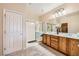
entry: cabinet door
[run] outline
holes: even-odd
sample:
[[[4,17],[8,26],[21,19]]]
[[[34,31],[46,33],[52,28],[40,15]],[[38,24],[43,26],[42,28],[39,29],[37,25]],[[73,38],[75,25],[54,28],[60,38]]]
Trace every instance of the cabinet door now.
[[[46,44],[47,40],[45,33],[42,38],[43,38],[42,41],[42,42]]]
[[[47,35],[47,45],[50,46],[50,35]]]
[[[62,37],[60,37],[59,42],[59,50],[64,53],[66,53],[66,38]]]
[[[69,48],[69,54],[72,56],[79,56],[79,40],[75,39],[71,39],[70,41]]]

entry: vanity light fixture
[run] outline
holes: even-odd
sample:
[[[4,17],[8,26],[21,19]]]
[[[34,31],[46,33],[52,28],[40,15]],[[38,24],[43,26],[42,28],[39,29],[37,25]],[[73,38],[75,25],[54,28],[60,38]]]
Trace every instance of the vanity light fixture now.
[[[55,12],[55,18],[58,17],[63,16],[63,14],[64,8],[59,8],[61,9],[57,9]]]

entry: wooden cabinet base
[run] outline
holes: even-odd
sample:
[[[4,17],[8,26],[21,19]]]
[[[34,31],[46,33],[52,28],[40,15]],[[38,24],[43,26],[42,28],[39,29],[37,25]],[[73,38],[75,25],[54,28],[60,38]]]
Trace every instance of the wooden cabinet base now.
[[[42,34],[42,39],[43,37],[42,41],[45,45],[49,46],[54,49],[68,56],[79,56],[79,40],[77,39],[68,38],[64,37],[57,36],[44,34],[43,36]]]

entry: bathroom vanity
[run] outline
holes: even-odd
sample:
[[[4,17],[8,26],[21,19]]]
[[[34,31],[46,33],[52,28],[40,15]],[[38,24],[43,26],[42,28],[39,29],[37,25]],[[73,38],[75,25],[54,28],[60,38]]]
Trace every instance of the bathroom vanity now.
[[[42,35],[42,43],[43,43],[48,46],[60,52],[66,54],[64,55],[73,56],[79,56],[79,37],[74,36],[74,35],[75,34],[71,35],[67,33],[58,33],[60,34],[52,33],[45,33],[43,34]]]

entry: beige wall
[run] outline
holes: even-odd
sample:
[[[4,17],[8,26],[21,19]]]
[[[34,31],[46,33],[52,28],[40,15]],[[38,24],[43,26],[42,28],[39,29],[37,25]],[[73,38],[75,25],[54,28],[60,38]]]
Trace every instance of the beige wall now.
[[[34,21],[38,19],[39,18],[32,15],[34,14],[31,14],[31,13],[27,7],[26,4],[20,4],[22,3],[16,4],[17,3],[14,4],[10,3],[12,4],[7,3],[9,4],[0,4],[0,55],[2,55],[2,38],[3,40],[2,34],[3,36],[2,31],[3,31],[2,27],[3,21],[2,23],[3,19],[3,9],[8,9],[18,11],[23,13],[26,18],[26,20],[28,20],[32,21],[33,20]]]
[[[79,22],[78,24],[79,20],[79,11],[78,13],[79,9],[79,3],[68,3],[64,4],[52,10],[41,16],[40,17],[41,22],[43,19],[43,22],[47,22],[48,21],[54,23],[55,23],[55,20],[57,20],[57,23],[62,23],[67,22],[69,26],[68,25],[69,29],[68,27],[70,33],[75,33],[79,32],[79,26],[78,28]],[[66,15],[67,17],[66,19],[64,16],[59,18],[54,19],[52,15],[54,14],[57,9],[61,9],[59,8],[64,8],[65,12],[64,13],[65,17]],[[72,14],[73,14],[73,15],[72,16]],[[67,15],[68,15],[69,16],[67,16]],[[50,21],[50,19],[51,19],[51,20]]]
[[[64,18],[64,16],[61,20],[60,18],[60,23],[68,23],[68,32],[71,33],[78,33],[79,31],[79,12],[76,13],[72,15],[69,15]]]
[[[64,12],[65,10],[64,15],[67,14],[74,12],[79,11],[79,3],[66,3],[64,4],[59,6],[52,10],[51,10],[48,12],[40,16],[40,20],[47,21],[45,20],[53,19],[53,16],[51,15],[55,15],[54,14],[58,9],[63,8],[64,8]]]

